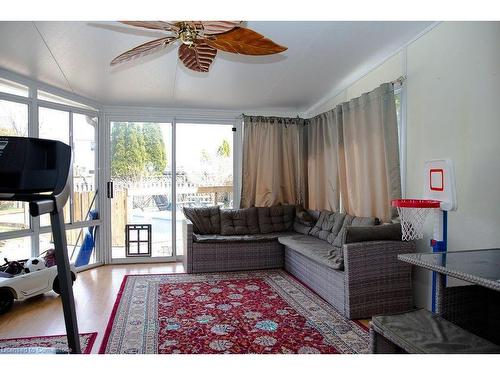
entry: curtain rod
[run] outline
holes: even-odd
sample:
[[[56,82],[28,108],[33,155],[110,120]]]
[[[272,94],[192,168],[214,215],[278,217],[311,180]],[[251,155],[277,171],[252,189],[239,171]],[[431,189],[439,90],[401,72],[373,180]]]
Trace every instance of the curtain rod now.
[[[391,81],[392,84],[400,83],[398,84],[402,85],[405,80],[406,82],[407,76],[405,75],[403,75],[399,77],[395,80]]]
[[[295,117],[286,117],[274,116],[256,115],[246,115],[243,113],[236,118],[242,118],[246,116],[251,117],[265,117],[269,118],[284,119],[303,119],[298,115]]]

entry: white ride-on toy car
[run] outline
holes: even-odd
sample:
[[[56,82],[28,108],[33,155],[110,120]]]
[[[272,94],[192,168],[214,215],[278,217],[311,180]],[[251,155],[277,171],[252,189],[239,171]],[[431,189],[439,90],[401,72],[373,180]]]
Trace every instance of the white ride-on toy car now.
[[[9,311],[12,307],[14,300],[22,301],[35,296],[46,293],[51,290],[60,295],[58,273],[53,250],[49,250],[44,257],[32,258],[19,261],[8,261],[5,258],[6,263],[0,267],[0,315]],[[72,281],[75,282],[77,273],[74,264],[70,264]]]

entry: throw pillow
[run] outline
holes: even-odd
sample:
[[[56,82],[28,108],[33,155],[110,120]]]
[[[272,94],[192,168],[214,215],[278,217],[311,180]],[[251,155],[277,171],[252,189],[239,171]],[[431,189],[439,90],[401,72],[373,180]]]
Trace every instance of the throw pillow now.
[[[296,216],[295,214],[296,221],[298,221],[303,224],[309,226],[313,226],[315,222],[315,220],[311,214],[301,205],[300,204],[295,206],[295,210]]]
[[[306,235],[308,235],[313,227],[311,226],[305,225],[302,223],[297,219],[296,218],[293,224],[293,228],[295,232],[300,233]]]
[[[401,241],[402,235],[400,222],[394,224],[386,224],[374,226],[364,226],[354,227],[356,226],[347,227],[346,233],[345,244],[350,243],[372,241]]]
[[[329,258],[332,263],[334,268],[341,270],[344,268],[343,250],[343,246],[346,240],[347,228],[351,227],[368,226],[374,226],[379,224],[380,222],[378,218],[372,217],[357,217],[349,215],[345,215],[341,228],[338,232],[332,243],[333,247],[329,254]]]
[[[342,226],[332,244],[333,246],[338,248],[342,248],[345,242],[346,230],[347,227],[351,226],[355,227],[360,226],[371,226],[378,225],[380,222],[378,218],[372,217],[358,217],[350,215],[346,215],[345,219]]]
[[[312,215],[301,205],[295,205],[295,218],[293,226],[294,231],[303,234],[307,235],[310,231],[314,225],[316,221]]]

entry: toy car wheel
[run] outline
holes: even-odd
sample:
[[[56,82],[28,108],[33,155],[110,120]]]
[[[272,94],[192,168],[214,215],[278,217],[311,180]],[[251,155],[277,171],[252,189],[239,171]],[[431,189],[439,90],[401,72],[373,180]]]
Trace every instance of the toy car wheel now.
[[[57,294],[61,294],[60,289],[59,280],[57,276],[55,277],[53,284],[53,291]],[[76,278],[74,274],[72,273],[71,272],[71,276],[72,282],[71,280],[71,284],[72,286]]]
[[[14,301],[14,297],[11,291],[10,291],[6,289],[2,289],[4,290],[0,290],[0,315],[5,313],[9,311],[12,307]]]

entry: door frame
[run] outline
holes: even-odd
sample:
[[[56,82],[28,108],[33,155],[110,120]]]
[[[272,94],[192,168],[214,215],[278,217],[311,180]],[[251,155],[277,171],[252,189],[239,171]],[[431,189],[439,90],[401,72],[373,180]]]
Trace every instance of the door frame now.
[[[125,114],[104,114],[104,126],[100,127],[102,147],[100,149],[100,160],[103,160],[100,183],[100,191],[105,192],[107,183],[111,178],[111,122],[139,122],[170,123],[172,127],[171,136],[172,151],[171,160],[171,171],[174,178],[172,185],[172,206],[176,208],[176,185],[175,181],[176,161],[176,129],[178,124],[186,123],[193,124],[209,124],[231,126],[235,129],[233,133],[233,201],[235,206],[239,206],[241,190],[242,138],[242,123],[240,118],[209,118],[193,116],[184,116],[178,117],[174,116],[143,113],[137,114],[129,113]],[[177,242],[176,235],[176,210],[172,210],[172,243],[173,255],[169,257],[141,257],[112,259],[112,237],[111,233],[112,225],[111,200],[103,192],[102,197],[105,202],[103,206],[103,236],[102,240],[105,246],[103,246],[102,259],[106,264],[158,263],[183,261],[183,255],[177,255],[176,246]]]

